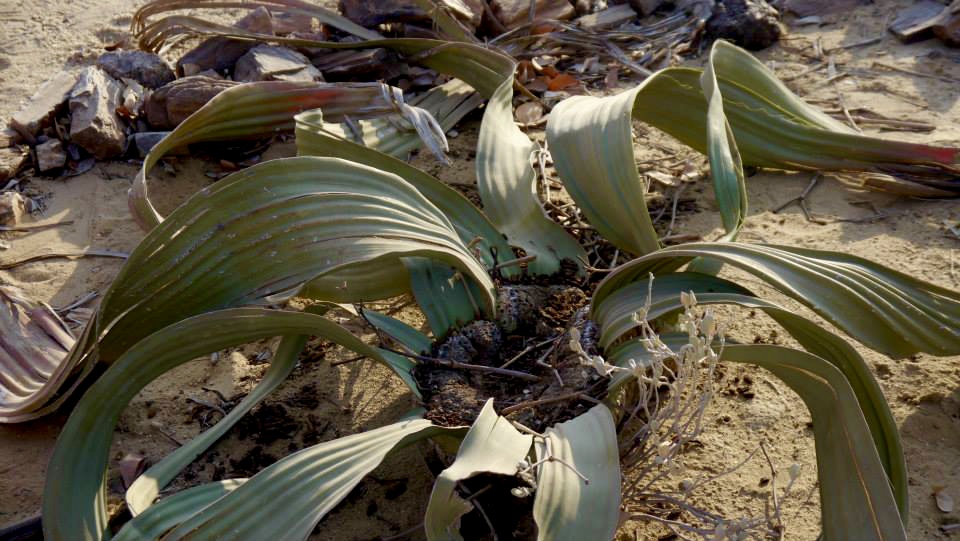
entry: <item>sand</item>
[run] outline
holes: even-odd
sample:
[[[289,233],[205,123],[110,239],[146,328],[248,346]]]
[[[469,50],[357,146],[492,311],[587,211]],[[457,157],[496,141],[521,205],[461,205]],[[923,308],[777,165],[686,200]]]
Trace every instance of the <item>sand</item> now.
[[[783,77],[798,74],[814,63],[815,42],[832,53],[840,69],[874,70],[827,83],[825,69],[793,79],[788,85],[806,98],[835,101],[839,90],[849,109],[864,107],[890,117],[936,124],[932,133],[899,133],[886,135],[923,142],[960,143],[960,108],[956,81],[887,72],[874,61],[960,80],[959,54],[932,41],[904,46],[882,30],[895,11],[910,2],[883,1],[824,17],[826,25],[791,29],[783,42],[758,55]],[[742,239],[845,252],[873,259],[916,277],[953,289],[960,287],[960,242],[944,225],[960,223],[960,209],[955,202],[920,201],[858,191],[824,178],[808,199],[811,211],[826,224],[808,223],[796,206],[775,214],[771,211],[806,188],[810,174],[762,173],[748,179],[750,212]],[[715,474],[746,458],[764,442],[783,483],[787,467],[797,462],[803,472],[783,506],[787,539],[814,539],[818,531],[819,510],[814,453],[808,414],[798,398],[766,372],[728,365],[720,382],[722,392],[708,410],[701,447],[686,456],[687,476]],[[388,372],[366,361],[333,368],[320,361],[304,364],[267,404],[282,407],[288,415],[255,416],[256,422],[279,422],[277,441],[257,444],[255,434],[260,424],[236,430],[188,473],[197,481],[259,465],[309,443],[383,425],[414,405]],[[935,358],[924,354],[897,362],[858,346],[878,377],[902,433],[909,472],[911,503],[910,540],[947,539],[938,526],[960,521],[960,515],[937,510],[932,494],[940,489],[960,500],[960,358]],[[39,84],[62,68],[72,69],[93,62],[103,46],[121,40],[137,2],[126,0],[80,0],[73,2],[0,0],[0,16],[6,27],[0,42],[0,118],[6,118]],[[113,464],[127,453],[140,453],[153,461],[198,432],[209,410],[187,399],[215,402],[214,388],[228,398],[251,388],[267,366],[255,357],[270,344],[256,344],[226,354],[217,362],[198,359],[172,372],[142,392],[123,415],[114,443]],[[30,233],[0,233],[12,248],[0,253],[0,261],[48,250],[88,247],[130,251],[143,235],[129,217],[125,194],[137,166],[123,163],[98,163],[90,172],[69,179],[29,178],[29,193],[43,197],[47,209],[39,220],[74,220],[71,225]],[[316,539],[370,539],[416,527],[430,489],[430,476],[420,448],[411,448],[391,459],[319,525]],[[45,467],[65,412],[29,424],[0,427],[0,526],[34,515],[40,510]],[[0,281],[17,285],[32,297],[60,307],[91,291],[104,291],[123,263],[115,259],[87,258],[79,260],[47,260],[0,272]],[[705,508],[730,516],[761,513],[771,471],[760,453],[736,472],[709,486],[699,499]],[[169,211],[193,191],[213,181],[203,174],[216,166],[197,160],[179,162],[176,175],[160,174],[154,188],[161,210]],[[701,180],[685,190],[698,209],[679,214],[675,231],[717,237],[719,221],[708,180]],[[473,183],[471,153],[478,121],[472,116],[454,141],[454,167],[429,167],[448,183]],[[789,344],[770,319],[733,312],[724,314],[733,337]],[[700,156],[649,128],[639,128],[638,160],[664,155],[657,145],[702,164]],[[626,539],[656,539],[657,528],[630,523],[619,534]],[[880,43],[840,50],[836,47],[880,36]],[[874,214],[864,200],[882,211],[884,218],[863,221]],[[766,288],[748,276],[743,282],[758,292]],[[288,146],[270,150],[272,156],[292,153]],[[327,360],[341,355],[330,349]],[[883,133],[865,126],[866,133]]]

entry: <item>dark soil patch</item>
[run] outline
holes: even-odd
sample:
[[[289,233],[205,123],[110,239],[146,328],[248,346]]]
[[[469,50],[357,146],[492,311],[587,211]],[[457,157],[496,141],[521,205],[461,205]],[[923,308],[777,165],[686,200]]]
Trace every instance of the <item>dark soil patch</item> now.
[[[298,432],[300,425],[287,411],[281,404],[261,404],[258,408],[241,419],[234,429],[237,436],[240,440],[251,439],[259,445],[269,445],[279,440],[289,440]]]

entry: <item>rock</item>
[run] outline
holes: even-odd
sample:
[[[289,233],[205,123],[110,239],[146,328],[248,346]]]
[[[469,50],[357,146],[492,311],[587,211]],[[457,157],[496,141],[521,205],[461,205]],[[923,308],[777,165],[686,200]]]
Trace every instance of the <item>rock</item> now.
[[[945,10],[944,4],[931,0],[922,0],[900,11],[895,19],[888,28],[901,42],[908,43],[932,37],[932,31],[935,24],[939,22],[940,16]]]
[[[582,16],[573,21],[583,29],[592,31],[609,29],[618,27],[637,18],[637,11],[631,6],[623,3],[622,5],[614,6],[602,11]]]
[[[0,148],[6,148],[23,142],[23,137],[14,129],[8,127],[0,130]]]
[[[51,139],[36,146],[37,164],[38,171],[45,172],[61,168],[66,164],[67,158],[66,152],[60,140],[56,139]]]
[[[11,147],[9,148],[0,148],[0,183],[4,183],[8,180],[13,177],[22,169],[29,159],[29,154],[21,150],[17,147]]]
[[[297,33],[310,33],[314,31],[313,18],[309,16],[298,13],[278,13],[273,15],[272,24],[274,33],[278,35],[287,35]]]
[[[645,17],[653,13],[660,5],[664,3],[664,0],[629,0],[629,3],[637,13]]]
[[[176,80],[153,92],[146,101],[144,108],[148,124],[155,130],[171,130],[215,96],[221,92],[238,84],[232,81],[211,78],[200,76],[192,76]]]
[[[38,91],[31,97],[27,105],[11,117],[10,127],[18,131],[28,141],[32,142],[33,138],[40,133],[41,129],[48,126],[66,101],[77,80],[77,74],[61,71],[42,85]]]
[[[869,0],[787,0],[784,4],[784,9],[793,13],[800,17],[806,17],[816,15],[823,15],[836,12],[847,11],[858,6],[873,3]]]
[[[779,13],[764,0],[723,0],[715,4],[713,15],[706,24],[706,29],[709,36],[715,39],[727,39],[748,50],[760,50],[770,46],[777,41],[781,33],[781,28],[779,22]]]
[[[322,52],[312,58],[312,64],[321,71],[326,81],[367,80],[388,80],[398,76],[408,74],[409,66],[399,61],[395,54],[385,49],[376,49],[329,51]]]
[[[115,78],[120,79],[128,78],[136,81],[147,88],[156,89],[175,79],[175,75],[172,69],[162,58],[155,54],[138,50],[129,51],[123,50],[116,50],[102,54],[96,63],[99,67]]]
[[[0,225],[14,225],[20,222],[23,215],[27,212],[26,205],[26,199],[19,193],[12,191],[0,193]]]
[[[493,0],[490,4],[491,10],[500,23],[509,30],[529,23],[530,0]],[[536,0],[534,16],[536,20],[552,19],[561,20],[571,19],[576,13],[574,7],[566,0]]]
[[[937,21],[932,28],[935,35],[946,44],[953,47],[960,47],[960,1],[955,1],[949,7],[945,9]]]
[[[323,81],[323,77],[320,71],[310,63],[304,55],[296,51],[283,47],[260,44],[249,51],[237,61],[234,73],[234,80],[247,82],[276,80],[302,82]]]
[[[88,67],[82,72],[78,81],[70,96],[69,103],[71,118],[70,140],[97,158],[102,160],[118,156],[124,151],[126,137],[123,123],[116,111],[121,103],[123,84],[96,67]]]
[[[362,26],[372,27],[385,23],[411,23],[431,21],[427,13],[413,2],[406,0],[340,0],[339,8],[345,17]],[[448,9],[455,16],[474,27],[479,26],[483,13],[483,0],[439,0],[437,3]]]
[[[151,149],[159,143],[161,139],[171,132],[166,131],[160,132],[139,132],[132,135],[133,142],[139,154],[140,158],[145,158]]]
[[[205,40],[196,47],[184,55],[177,63],[177,72],[182,76],[188,76],[197,74],[205,70],[210,69],[222,74],[231,72],[238,59],[255,46],[257,42],[235,40],[227,38],[217,37]],[[273,35],[272,17],[267,9],[261,6],[249,13],[234,24],[235,27],[252,32]]]

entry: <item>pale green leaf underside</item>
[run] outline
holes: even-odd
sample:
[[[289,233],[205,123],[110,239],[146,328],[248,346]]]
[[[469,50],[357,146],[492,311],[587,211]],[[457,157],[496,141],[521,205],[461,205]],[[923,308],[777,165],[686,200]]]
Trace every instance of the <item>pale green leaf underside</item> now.
[[[559,424],[545,431],[546,441],[535,441],[538,462],[554,457],[566,463],[548,460],[539,466],[533,514],[538,526],[538,541],[612,540],[619,524],[620,508],[620,464],[616,430],[610,410],[601,403],[571,420]],[[567,465],[572,466],[590,482],[585,481]]]
[[[497,415],[493,408],[493,398],[486,403],[461,444],[456,458],[451,466],[442,471],[437,478],[432,491],[426,513],[424,525],[428,541],[462,541],[463,537],[459,534],[460,517],[473,509],[473,505],[458,495],[456,489],[459,482],[482,473],[487,473],[510,476],[516,474],[522,461],[528,457],[532,443],[532,436],[520,432],[506,419]]]

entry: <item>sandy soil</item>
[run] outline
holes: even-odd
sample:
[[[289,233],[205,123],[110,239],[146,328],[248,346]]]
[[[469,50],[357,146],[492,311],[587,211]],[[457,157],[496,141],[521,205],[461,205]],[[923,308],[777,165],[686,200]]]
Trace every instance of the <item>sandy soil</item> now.
[[[824,26],[793,28],[781,43],[758,55],[784,77],[795,76],[814,64],[816,42],[833,55],[840,72],[853,68],[862,70],[828,85],[825,68],[790,80],[790,87],[827,109],[836,107],[838,90],[850,110],[861,106],[890,117],[936,124],[936,132],[888,134],[916,141],[960,143],[959,54],[930,41],[904,47],[882,30],[896,9],[910,2],[883,1],[825,17]],[[960,288],[960,239],[950,236],[943,224],[960,222],[957,203],[909,200],[854,190],[825,178],[808,198],[811,210],[824,224],[808,223],[796,206],[777,214],[771,210],[803,191],[811,175],[764,173],[748,179],[751,212],[742,239],[842,251],[874,259],[906,273],[952,289]],[[194,481],[247,473],[305,445],[384,424],[410,408],[413,399],[399,391],[389,372],[366,361],[333,367],[319,359],[336,359],[340,353],[317,343],[290,381],[266,403],[269,408],[232,432],[183,476]],[[720,382],[721,393],[709,410],[701,447],[687,455],[688,476],[715,474],[748,457],[763,441],[781,473],[796,462],[804,471],[783,506],[788,539],[814,539],[818,530],[815,461],[808,414],[799,399],[767,373],[728,365]],[[896,362],[859,347],[879,378],[903,434],[911,485],[910,540],[947,539],[938,526],[960,521],[960,515],[942,513],[935,507],[932,493],[940,488],[960,500],[960,358],[934,358],[923,354]],[[0,42],[0,117],[6,118],[33,89],[58,70],[92,63],[103,45],[121,40],[136,0],[80,0],[67,4],[50,0],[0,1],[0,16],[6,27]],[[267,365],[255,359],[271,345],[265,342],[229,352],[218,361],[196,360],[158,380],[141,394],[123,416],[115,439],[114,460],[135,451],[155,460],[200,431],[211,411],[189,399],[217,402],[213,388],[228,398],[251,389]],[[124,198],[136,165],[110,162],[71,179],[30,178],[29,193],[42,197],[47,209],[37,220],[74,220],[72,225],[26,234],[0,233],[13,246],[0,259],[65,248],[88,247],[131,250],[143,235],[129,218]],[[430,477],[422,453],[415,447],[393,457],[320,524],[316,539],[369,539],[394,534],[416,525],[430,489]],[[25,425],[0,426],[0,526],[38,513],[45,466],[64,414]],[[31,296],[60,307],[93,290],[103,291],[122,264],[113,259],[88,258],[75,261],[48,260],[0,273],[0,280],[21,287]],[[700,498],[705,508],[730,516],[759,515],[769,491],[770,468],[759,453],[736,472],[709,486]],[[674,230],[713,238],[719,233],[715,202],[707,182],[701,181],[684,190],[698,210],[680,213]],[[215,166],[194,160],[178,163],[178,172],[154,184],[163,211],[211,181],[203,174]],[[476,120],[471,120],[454,141],[454,167],[428,169],[450,183],[471,184]],[[731,313],[727,319],[734,337],[788,344],[771,320],[760,315]],[[642,126],[637,159],[668,156],[703,162],[695,153]],[[620,532],[623,539],[656,539],[657,528],[631,523]],[[935,79],[888,72],[874,61],[938,75]],[[837,47],[880,36],[880,43],[846,49]],[[874,212],[861,202],[869,201],[886,217],[864,222]],[[752,290],[766,290],[754,279],[741,277]],[[270,150],[270,156],[291,153],[289,146]],[[115,474],[110,486],[120,488]]]

